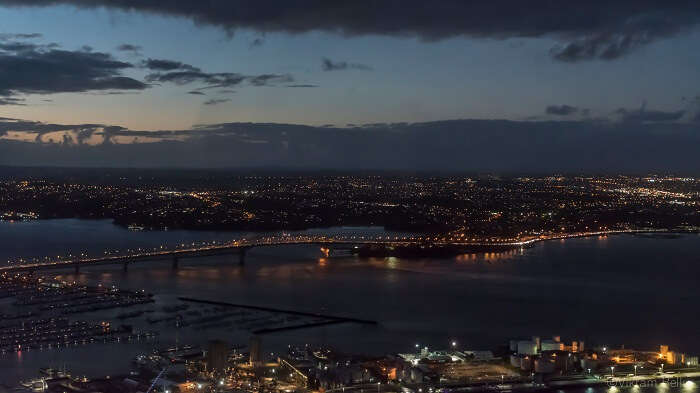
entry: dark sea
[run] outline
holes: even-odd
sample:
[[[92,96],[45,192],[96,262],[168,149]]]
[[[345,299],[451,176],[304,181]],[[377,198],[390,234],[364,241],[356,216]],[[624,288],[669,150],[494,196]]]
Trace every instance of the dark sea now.
[[[656,350],[661,343],[691,355],[700,354],[700,289],[700,236],[692,234],[673,236],[621,235],[541,242],[528,249],[498,253],[467,254],[445,259],[358,258],[353,256],[323,258],[316,246],[283,246],[251,249],[242,268],[235,255],[182,259],[178,271],[167,261],[138,262],[122,272],[122,266],[84,267],[77,276],[71,271],[45,272],[47,276],[94,285],[101,284],[127,289],[143,289],[155,295],[156,304],[138,307],[154,309],[178,303],[179,296],[376,320],[378,325],[343,324],[268,334],[261,337],[264,352],[283,351],[287,345],[320,344],[351,353],[382,354],[410,351],[416,345],[445,349],[454,340],[464,349],[494,349],[514,338],[559,335],[566,342],[582,339],[587,347],[598,345]],[[0,263],[13,259],[83,252],[98,253],[106,249],[151,248],[166,244],[233,239],[254,234],[225,232],[171,231],[164,232],[130,231],[105,220],[67,220],[0,222]],[[65,367],[79,375],[96,376],[128,372],[131,360],[138,354],[178,344],[203,344],[215,338],[246,346],[251,332],[236,327],[200,329],[148,324],[143,316],[127,321],[140,329],[162,329],[159,338],[120,344],[98,344],[58,350],[40,350],[0,355],[0,382],[11,386],[19,380],[37,376],[39,367]],[[108,310],[78,316],[91,321],[112,320],[125,310]],[[331,228],[331,232],[358,233],[381,233],[382,228]],[[10,299],[1,299],[0,314],[16,311]]]

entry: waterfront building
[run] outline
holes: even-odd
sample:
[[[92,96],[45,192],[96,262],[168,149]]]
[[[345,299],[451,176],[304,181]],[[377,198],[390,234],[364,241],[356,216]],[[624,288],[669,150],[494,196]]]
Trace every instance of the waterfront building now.
[[[544,351],[548,351],[563,350],[564,348],[564,344],[560,342],[552,340],[543,340],[541,343],[541,350]]]
[[[518,341],[517,346],[517,353],[521,355],[536,355],[538,352],[538,343],[534,341],[525,340],[523,341]]]
[[[229,347],[226,342],[219,340],[213,340],[209,342],[208,350],[206,356],[207,371],[217,374],[223,374],[227,366]]]
[[[262,360],[261,355],[262,357],[261,346],[261,340],[260,336],[252,335],[250,339],[249,346],[249,360],[250,366],[255,367],[262,365]]]

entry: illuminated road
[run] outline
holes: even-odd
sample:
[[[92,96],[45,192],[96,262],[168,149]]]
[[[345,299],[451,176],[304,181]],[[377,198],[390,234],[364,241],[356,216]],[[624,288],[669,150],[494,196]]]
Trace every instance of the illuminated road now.
[[[669,232],[664,229],[630,229],[550,235],[518,239],[514,238],[491,238],[477,239],[467,237],[463,234],[454,234],[446,236],[372,236],[350,235],[341,236],[305,235],[289,235],[265,236],[248,239],[238,239],[226,242],[210,242],[181,244],[173,248],[138,249],[123,253],[105,251],[103,255],[95,256],[82,255],[75,257],[66,257],[44,258],[41,262],[21,263],[0,267],[0,272],[32,271],[49,269],[72,268],[78,269],[83,266],[111,264],[124,264],[124,269],[129,263],[144,260],[153,260],[172,259],[175,268],[179,258],[228,254],[238,254],[242,265],[247,250],[254,247],[289,245],[318,245],[322,246],[343,245],[361,246],[376,245],[391,247],[413,246],[436,247],[454,247],[467,249],[471,247],[492,247],[496,248],[525,247],[541,241],[580,237],[597,236],[625,233],[638,233]]]

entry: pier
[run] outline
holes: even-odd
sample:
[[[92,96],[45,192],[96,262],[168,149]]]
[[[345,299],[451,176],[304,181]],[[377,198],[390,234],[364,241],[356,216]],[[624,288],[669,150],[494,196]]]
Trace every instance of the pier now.
[[[253,331],[254,334],[263,334],[281,331],[302,329],[342,323],[353,323],[369,325],[377,325],[378,321],[364,319],[306,312],[294,310],[283,309],[270,307],[231,303],[191,298],[187,297],[177,297],[180,301],[219,306],[231,307],[286,314],[309,317],[320,318],[326,319],[326,321],[319,321],[275,328],[266,328]]]

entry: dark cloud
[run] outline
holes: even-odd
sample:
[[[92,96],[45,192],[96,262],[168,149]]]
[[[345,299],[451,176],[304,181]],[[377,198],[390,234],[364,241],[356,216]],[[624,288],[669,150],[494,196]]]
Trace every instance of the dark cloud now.
[[[288,74],[265,74],[249,76],[237,73],[208,73],[197,70],[186,70],[184,71],[162,72],[153,73],[146,76],[147,82],[172,83],[179,85],[184,85],[197,82],[205,85],[199,89],[223,88],[234,87],[246,82],[254,86],[266,86],[273,85],[277,83],[288,83],[294,80],[292,76]]]
[[[147,84],[129,77],[121,76],[124,69],[132,68],[132,64],[114,59],[110,54],[83,50],[71,51],[42,48],[32,48],[24,47],[0,52],[0,96],[6,100],[18,94],[48,94],[70,92],[81,92],[115,90],[142,90],[148,88]]]
[[[26,94],[47,94],[73,92],[96,94],[122,94],[126,91],[139,91],[151,87],[150,84],[122,75],[125,70],[134,68],[133,64],[115,59],[111,54],[94,51],[92,47],[84,46],[78,51],[58,50],[55,45],[40,45],[19,41],[10,41],[0,38],[0,105],[24,105],[25,100],[17,95]],[[140,62],[138,66],[153,71],[145,77],[147,82],[168,83],[183,85],[197,82],[204,85],[198,89],[228,88],[245,83],[254,86],[267,86],[293,82],[294,78],[288,74],[274,74],[244,75],[230,72],[220,73],[207,73],[194,66],[174,60],[149,58]],[[141,47],[131,44],[122,44],[116,48],[120,51],[139,51]],[[6,38],[16,39],[19,35],[7,33]]]
[[[251,49],[262,46],[263,45],[265,41],[263,38],[259,37],[258,37],[254,39],[249,43],[249,48]]]
[[[93,134],[99,135],[103,137],[103,141],[102,145],[112,145],[112,138],[119,135],[127,130],[126,128],[119,126],[109,126],[107,127],[103,127],[101,131],[95,130]]]
[[[294,78],[288,74],[263,74],[255,76],[249,77],[249,81],[252,85],[257,86],[267,86],[272,84],[293,82]]]
[[[328,58],[322,58],[322,69],[325,71],[334,71],[351,69],[362,70],[372,70],[372,68],[366,65],[357,63],[349,63],[345,61],[333,61]]]
[[[211,99],[204,102],[204,105],[216,105],[230,101],[230,99],[226,98],[214,98],[216,99]]]
[[[161,59],[153,59],[149,58],[141,63],[143,67],[147,68],[154,71],[165,71],[182,70],[198,72],[201,70],[196,67],[177,61]]]
[[[244,123],[226,123],[200,126],[182,130],[133,131],[122,128],[87,125],[60,126],[12,120],[0,121],[0,131],[21,128],[33,132],[60,129],[69,129],[75,145],[24,142],[0,140],[0,165],[46,165],[120,167],[259,167],[319,169],[361,169],[447,171],[632,173],[669,172],[700,174],[700,160],[687,159],[695,156],[700,142],[700,124],[668,123],[640,123],[581,121],[543,121],[459,120],[418,123],[381,123],[360,127],[318,127],[288,124]],[[164,138],[152,143],[122,144],[115,142],[116,135],[142,139]],[[105,143],[95,146],[83,144],[91,128],[96,130],[92,135],[105,136]]]
[[[0,42],[0,50],[11,52],[22,52],[35,50],[38,46],[34,44],[30,43],[22,42]]]
[[[89,129],[93,131],[102,126],[98,124],[59,124],[45,123],[34,121],[6,118],[0,118],[0,136],[5,135],[10,131],[12,131],[34,135],[37,142],[41,141],[41,137],[46,134],[49,133],[61,131],[76,132]]]
[[[508,0],[481,1],[443,0],[427,6],[424,0],[393,1],[389,0],[361,0],[344,2],[311,0],[302,4],[281,0],[200,1],[195,0],[142,1],[132,0],[0,0],[0,5],[15,6],[46,6],[65,4],[88,8],[104,7],[186,17],[198,23],[219,26],[231,33],[240,28],[252,29],[263,33],[270,32],[303,33],[313,31],[323,31],[347,36],[364,35],[386,35],[404,37],[418,37],[424,40],[436,40],[458,36],[498,38],[551,36],[563,42],[551,51],[555,59],[569,62],[593,59],[615,59],[659,39],[674,36],[696,26],[700,21],[700,3],[696,1],[682,1],[624,0],[613,1],[593,0],[576,2],[575,6],[565,6],[558,2],[543,0],[526,1]]]
[[[0,35],[0,40],[18,39],[19,40],[31,39],[40,38],[43,36],[41,33],[3,33],[1,34]]]
[[[560,105],[551,105],[547,106],[545,112],[550,115],[567,116],[576,113],[579,109],[576,107],[564,104]]]
[[[91,138],[94,133],[96,129],[94,128],[89,127],[85,128],[81,128],[71,131],[74,135],[74,137],[78,144],[82,144],[90,138]]]
[[[120,51],[138,51],[142,50],[142,47],[138,45],[129,44],[125,43],[125,44],[118,45],[116,49]]]
[[[58,48],[61,46],[57,43],[39,44],[31,42],[27,42],[26,40],[42,37],[42,35],[38,33],[22,34],[15,34],[8,33],[4,34],[0,34],[0,51],[3,51],[12,53],[36,51],[45,51]]]
[[[196,95],[206,95],[206,94],[200,91],[194,90],[192,91],[187,92],[187,94]]]
[[[647,105],[645,101],[639,110],[631,110],[624,108],[620,108],[614,112],[619,117],[622,122],[631,123],[658,122],[674,122],[680,120],[686,114],[686,110],[671,111],[651,110],[646,108]]]
[[[70,145],[74,144],[74,142],[73,137],[69,134],[63,134],[62,137],[62,141],[63,145]]]
[[[584,60],[596,59],[605,60],[614,60],[626,55],[642,46],[647,45],[664,34],[653,35],[645,31],[641,32],[634,32],[627,34],[601,34],[576,40],[563,45],[558,45],[551,49],[550,53],[555,59],[566,62],[576,62]]]
[[[132,44],[125,43],[116,47],[117,50],[123,52],[129,52],[136,55],[140,55],[141,53],[142,48],[141,46]]]
[[[178,61],[162,59],[152,59],[150,58],[141,62],[141,66],[155,72],[147,75],[146,80],[150,82],[165,83],[173,83],[179,85],[184,85],[194,83],[199,83],[205,85],[199,89],[223,88],[236,86],[246,82],[254,86],[265,86],[273,84],[290,82],[294,80],[291,75],[265,74],[249,76],[237,73],[228,72],[220,73],[209,73],[191,65]]]
[[[25,102],[26,100],[22,98],[12,97],[4,97],[0,96],[0,106],[7,105],[15,105],[22,106],[26,105]]]
[[[138,92],[132,91],[96,91],[92,92],[88,92],[83,94],[96,95],[129,95],[138,94]]]
[[[318,85],[310,84],[294,84],[290,85],[286,85],[286,87],[295,88],[312,88],[319,87]]]
[[[146,76],[146,80],[150,82],[171,83],[179,85],[183,85],[197,82],[205,84],[205,88],[224,87],[228,87],[237,85],[243,82],[247,77],[236,73],[207,73],[200,71],[173,71],[175,72],[153,73]]]

